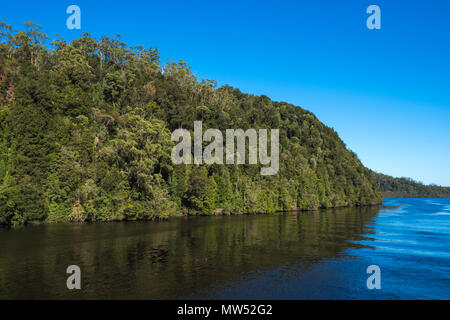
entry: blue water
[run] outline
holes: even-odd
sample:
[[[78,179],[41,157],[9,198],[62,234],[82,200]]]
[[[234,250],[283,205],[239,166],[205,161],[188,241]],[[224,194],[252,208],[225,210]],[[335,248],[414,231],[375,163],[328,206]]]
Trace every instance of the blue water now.
[[[349,247],[331,259],[321,259],[313,264],[303,263],[283,266],[246,275],[241,280],[218,285],[193,296],[197,298],[205,298],[246,299],[250,297],[260,299],[450,299],[450,199],[427,199],[417,198],[397,199],[385,199],[384,205],[370,222],[364,225],[360,240],[349,240]],[[367,274],[367,268],[370,264],[379,266],[381,273],[381,288],[369,290],[367,286],[367,279],[372,274]]]
[[[134,223],[42,225],[11,229],[0,229],[0,299],[255,299],[450,299],[450,199],[386,199],[383,206],[265,215],[174,218],[164,222],[140,222]],[[69,265],[79,265],[82,275],[82,289],[73,291],[66,289],[66,270]],[[381,288],[369,290],[367,286],[367,268],[372,265],[380,266]]]

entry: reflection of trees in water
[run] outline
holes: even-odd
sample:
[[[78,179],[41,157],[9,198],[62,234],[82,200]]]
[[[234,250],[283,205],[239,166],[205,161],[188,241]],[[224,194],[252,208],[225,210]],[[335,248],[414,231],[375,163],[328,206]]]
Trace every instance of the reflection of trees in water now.
[[[130,223],[79,225],[58,225],[34,227],[0,233],[0,243],[12,243],[0,257],[0,297],[5,298],[72,298],[174,298],[190,294],[219,282],[238,279],[242,273],[301,262],[309,264],[324,258],[333,258],[352,245],[351,240],[361,240],[364,234],[372,233],[368,224],[378,212],[378,208],[371,207],[332,210],[274,215],[218,217],[181,218],[159,223]],[[71,264],[80,265],[82,272],[82,291],[70,292],[65,285],[67,276],[64,271]]]

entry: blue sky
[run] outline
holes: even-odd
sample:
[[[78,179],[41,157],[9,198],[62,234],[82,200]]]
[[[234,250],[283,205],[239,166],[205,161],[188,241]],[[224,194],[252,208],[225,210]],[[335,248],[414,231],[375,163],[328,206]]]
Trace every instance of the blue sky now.
[[[168,58],[187,61],[199,78],[217,79],[219,85],[228,84],[248,93],[264,94],[277,101],[286,101],[300,106],[315,113],[320,120],[337,131],[349,148],[356,152],[364,164],[371,169],[395,176],[407,176],[423,182],[450,186],[450,26],[448,22],[450,11],[450,1],[357,0],[335,1],[263,1],[228,1],[167,1],[59,0],[55,1],[11,1],[1,4],[0,19],[16,27],[29,20],[42,24],[48,34],[59,33],[68,41],[87,31],[96,36],[121,34],[127,44],[158,47],[164,62]],[[80,5],[82,18],[82,31],[66,29],[66,8],[72,4]],[[381,9],[381,30],[368,30],[366,26],[366,7],[376,3]]]

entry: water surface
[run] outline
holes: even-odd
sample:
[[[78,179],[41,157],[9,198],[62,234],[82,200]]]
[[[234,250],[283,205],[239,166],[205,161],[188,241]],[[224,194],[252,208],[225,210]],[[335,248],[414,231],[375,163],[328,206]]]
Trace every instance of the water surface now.
[[[248,216],[175,218],[165,222],[150,222],[68,225],[40,225],[7,230],[0,228],[0,298],[7,299],[23,298],[40,299],[177,299],[181,298],[210,299],[218,298],[231,299],[450,299],[450,199],[385,199],[385,206],[268,215]],[[82,273],[82,290],[70,292],[66,287],[66,268],[70,265],[79,265]],[[381,270],[381,290],[368,290],[366,284],[367,276],[366,270],[369,265],[378,265]]]

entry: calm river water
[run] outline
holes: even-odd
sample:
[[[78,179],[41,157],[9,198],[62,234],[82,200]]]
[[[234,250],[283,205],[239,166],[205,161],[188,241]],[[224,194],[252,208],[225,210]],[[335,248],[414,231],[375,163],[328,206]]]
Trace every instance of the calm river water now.
[[[44,225],[10,229],[0,229],[0,299],[180,299],[382,299],[450,299],[450,199],[385,199],[384,206],[281,214],[273,215],[175,218],[165,222],[150,222],[68,225]],[[66,286],[68,265],[77,265],[81,268],[82,290],[69,291]],[[381,290],[368,290],[366,283],[369,276],[366,272],[369,265],[378,265],[381,271]]]

